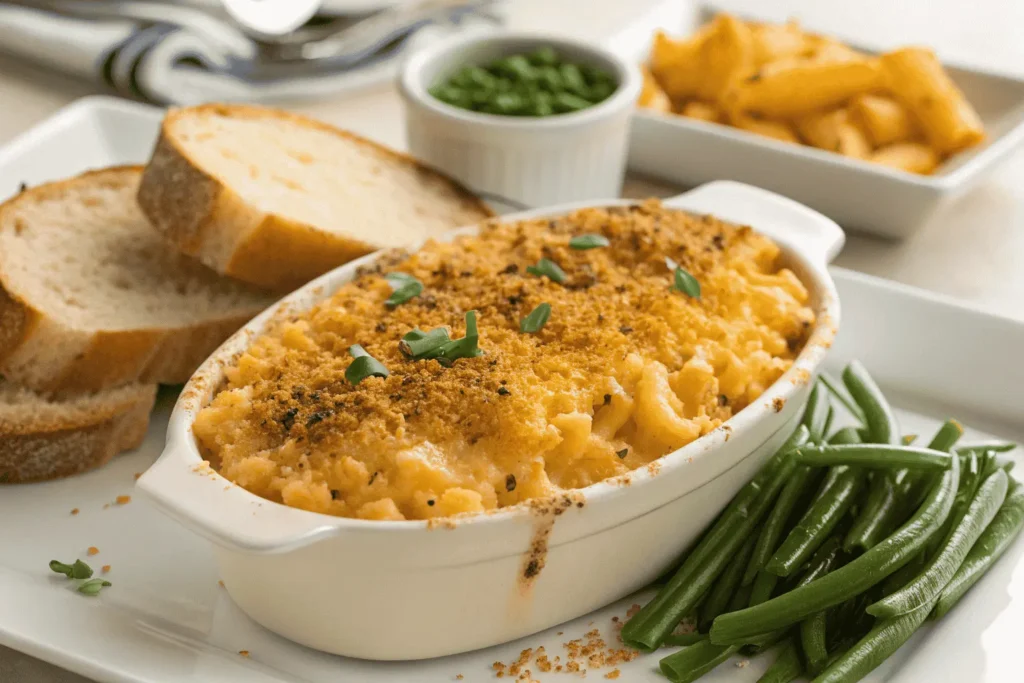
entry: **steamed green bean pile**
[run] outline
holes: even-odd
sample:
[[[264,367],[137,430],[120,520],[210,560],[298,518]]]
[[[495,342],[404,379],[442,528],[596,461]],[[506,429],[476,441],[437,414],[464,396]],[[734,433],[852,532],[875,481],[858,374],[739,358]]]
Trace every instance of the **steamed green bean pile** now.
[[[926,620],[942,618],[997,560],[1024,528],[1024,487],[1009,475],[1013,462],[997,454],[1015,449],[1015,443],[987,443],[957,447],[963,430],[954,419],[943,424],[924,447],[911,445],[915,437],[901,435],[891,406],[863,366],[856,361],[845,368],[841,381],[824,377],[812,389],[800,426],[736,496],[686,557],[657,595],[625,624],[621,636],[628,645],[647,652],[672,644],[686,647],[660,660],[661,672],[673,683],[693,682],[736,653],[753,654],[772,647],[776,659],[758,683],[786,683],[804,676],[816,683],[851,683],[862,679],[901,646]],[[829,431],[840,405],[859,423]],[[677,629],[683,621],[695,622],[698,631],[681,636]]]
[[[432,95],[443,102],[460,108],[484,113],[511,116],[542,117],[575,112],[593,106],[608,98],[618,88],[615,79],[607,70],[584,64],[577,64],[565,59],[551,47],[545,46],[528,53],[509,55],[483,65],[467,65],[429,90]]]

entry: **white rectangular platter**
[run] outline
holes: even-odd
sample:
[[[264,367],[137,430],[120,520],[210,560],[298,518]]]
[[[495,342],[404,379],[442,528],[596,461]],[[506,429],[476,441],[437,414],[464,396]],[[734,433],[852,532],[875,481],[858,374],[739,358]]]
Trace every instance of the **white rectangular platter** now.
[[[629,168],[634,171],[689,187],[718,179],[738,180],[780,193],[824,213],[844,227],[896,239],[909,237],[944,205],[972,188],[1024,140],[1024,79],[946,64],[946,70],[980,114],[987,133],[986,141],[947,160],[932,176],[916,175],[807,146],[778,141],[728,126],[638,109],[633,118],[629,147]],[[687,36],[716,13],[723,1],[697,6],[687,0],[663,0],[607,40],[608,47],[639,64],[647,60],[654,33],[660,29],[673,36]],[[830,32],[825,32],[867,53],[876,53],[901,45],[865,45]],[[758,19],[757,13],[771,9],[759,7],[749,13],[737,12],[743,19]],[[813,32],[817,27],[809,24],[805,29]]]
[[[144,471],[160,454],[174,391],[164,389],[145,445],[98,471],[58,482],[0,488],[0,643],[101,681],[143,683],[311,682],[428,683],[496,680],[491,663],[515,661],[523,649],[544,645],[550,657],[566,655],[562,644],[597,628],[610,644],[616,639],[612,619],[650,595],[640,594],[542,634],[486,650],[426,662],[379,663],[341,658],[304,649],[270,633],[243,616],[220,586],[208,545],[139,501],[117,506],[115,498],[132,493],[135,473]],[[889,282],[834,269],[844,309],[843,327],[829,363],[833,371],[854,357],[861,359],[895,400],[905,433],[927,433],[951,415],[970,426],[966,439],[993,437],[1024,441],[1024,325],[971,310]],[[868,679],[872,681],[1009,683],[1020,680],[1018,635],[1024,631],[1024,540],[1020,540],[950,616],[923,631]],[[0,151],[0,198],[16,191],[20,181],[33,183],[65,176],[96,166],[144,161],[153,143],[160,111],[97,97],[77,103]],[[94,568],[109,564],[112,586],[95,599],[75,593],[62,578],[46,569],[49,559],[87,559]],[[764,658],[725,664],[705,679],[712,683],[754,683],[767,664]],[[658,656],[646,656],[618,666],[622,682],[664,682],[656,670]],[[578,680],[578,675],[542,673],[532,666],[533,679],[550,683]],[[587,680],[602,680],[614,667],[590,669]],[[90,545],[100,550],[93,558],[85,555]]]

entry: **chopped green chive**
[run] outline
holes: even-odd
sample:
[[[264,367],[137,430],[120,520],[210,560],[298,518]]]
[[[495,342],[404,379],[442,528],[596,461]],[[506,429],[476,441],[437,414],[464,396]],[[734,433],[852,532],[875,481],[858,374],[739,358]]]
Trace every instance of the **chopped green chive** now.
[[[385,278],[393,289],[393,293],[384,303],[389,307],[394,307],[404,303],[419,295],[423,292],[424,286],[422,282],[410,275],[399,272],[388,273]]]
[[[389,376],[389,371],[385,366],[366,352],[360,345],[356,344],[349,347],[349,353],[354,359],[345,372],[345,377],[347,381],[354,385],[356,385],[365,378],[373,376],[385,378]]]
[[[399,344],[400,351],[405,355],[418,359],[435,357],[434,352],[450,341],[447,329],[443,328],[435,328],[427,333],[417,328],[404,335]]]
[[[565,282],[567,278],[566,272],[554,262],[546,258],[541,258],[536,265],[527,267],[526,271],[531,274],[541,277],[546,277],[555,282],[561,284]]]
[[[666,257],[665,261],[668,268],[674,272],[674,279],[673,288],[694,298],[700,298],[701,294],[701,290],[700,283],[690,273],[685,270],[669,257]]]
[[[520,331],[523,333],[535,333],[541,330],[549,319],[551,312],[551,305],[545,302],[540,304],[535,308],[524,318],[520,322]]]
[[[463,338],[451,340],[448,331],[444,328],[436,328],[428,332],[415,329],[406,334],[398,344],[402,353],[413,360],[422,360],[435,359],[444,366],[450,367],[456,359],[481,356],[483,352],[478,346],[479,337],[476,318],[476,311],[468,311],[466,315],[466,334]]]
[[[601,234],[588,234],[572,237],[569,242],[569,247],[576,250],[587,250],[595,248],[606,247],[610,244],[609,240]]]
[[[48,567],[54,572],[64,574],[67,578],[71,578],[73,569],[72,565],[69,565],[56,560],[51,560]]]
[[[91,596],[98,595],[102,588],[112,586],[110,582],[103,579],[96,578],[84,582],[77,587],[78,592]]]

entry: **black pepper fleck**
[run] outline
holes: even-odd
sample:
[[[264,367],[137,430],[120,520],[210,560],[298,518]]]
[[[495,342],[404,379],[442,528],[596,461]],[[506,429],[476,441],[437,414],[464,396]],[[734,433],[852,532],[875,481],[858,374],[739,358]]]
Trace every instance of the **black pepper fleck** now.
[[[624,334],[632,333],[633,329],[633,328],[629,326],[623,325],[624,326],[620,326],[619,331]]]
[[[626,448],[621,450],[617,451],[617,455],[620,459],[624,459],[628,454],[628,448]]]
[[[498,394],[502,396],[507,396],[511,394],[511,392],[504,386],[500,386],[497,391]]]
[[[603,404],[606,405],[610,404],[612,398],[612,394],[605,394],[603,398]]]
[[[281,419],[281,423],[286,433],[290,431],[294,424],[295,419],[298,413],[298,408],[289,408]]]
[[[379,471],[375,471],[370,477],[368,483],[368,485],[372,485],[379,474]]]
[[[432,507],[433,506],[435,505],[435,501],[434,499],[430,499],[427,501],[427,505]]]
[[[516,487],[516,479],[514,474],[508,474],[506,478],[505,486],[507,491],[510,492],[514,491]]]
[[[340,491],[336,489],[331,489],[330,492],[331,498],[332,500],[336,500],[338,499],[340,495]]]

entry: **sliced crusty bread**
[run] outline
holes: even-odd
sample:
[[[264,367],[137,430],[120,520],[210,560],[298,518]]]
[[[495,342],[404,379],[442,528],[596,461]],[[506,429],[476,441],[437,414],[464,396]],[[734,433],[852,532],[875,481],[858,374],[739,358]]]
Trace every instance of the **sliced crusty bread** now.
[[[39,391],[86,392],[132,383],[182,383],[223,340],[274,300],[260,289],[227,279],[176,251],[149,225],[135,202],[141,167],[119,167],[87,173],[76,178],[30,188],[0,206],[0,373],[13,383]]]
[[[205,105],[171,111],[164,120],[157,145],[144,174],[138,199],[149,220],[185,253],[194,256],[217,271],[271,289],[292,289],[347,261],[380,248],[408,246],[455,227],[471,224],[493,215],[485,205],[457,183],[407,157],[358,136],[306,118],[276,110],[240,105]]]
[[[69,476],[104,464],[119,452],[137,447],[145,436],[156,393],[156,386],[135,384],[75,398],[61,399],[48,398],[0,380],[0,484],[38,481]]]

